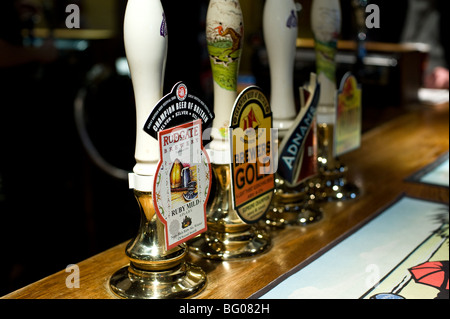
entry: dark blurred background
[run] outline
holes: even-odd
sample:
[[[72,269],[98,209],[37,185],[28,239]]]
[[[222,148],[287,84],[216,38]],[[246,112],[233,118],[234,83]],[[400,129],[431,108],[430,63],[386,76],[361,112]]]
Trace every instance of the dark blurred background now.
[[[0,296],[24,286],[127,240],[136,235],[139,219],[138,207],[125,177],[134,165],[135,116],[133,91],[126,64],[122,29],[127,0],[1,0],[0,5],[0,247]],[[338,58],[338,79],[348,70],[356,73],[363,87],[363,131],[367,131],[396,115],[417,98],[415,93],[429,67],[427,63],[429,52],[421,47],[406,50],[385,46],[374,46],[358,51],[357,42],[364,48],[365,43],[401,44],[404,40],[409,0],[373,0],[380,8],[381,28],[368,30],[356,23],[355,13],[366,5],[367,1],[341,0],[343,18],[341,40],[350,45],[341,49]],[[205,39],[205,20],[209,1],[162,0],[168,23],[169,47],[164,89],[167,94],[176,82],[183,81],[212,108],[212,79]],[[265,0],[241,0],[246,32],[240,72],[241,87],[251,84],[259,85],[270,97],[270,75],[262,32],[262,14]],[[299,43],[294,77],[296,87],[303,85],[315,69],[313,48],[308,44],[312,37],[309,18],[312,0],[301,0],[302,10],[299,14]],[[67,29],[65,25],[67,4],[78,4],[81,14],[81,29]],[[444,1],[415,1],[421,3],[430,2],[434,8]],[[13,54],[5,54],[8,45],[16,48]],[[429,43],[434,53],[435,43]]]

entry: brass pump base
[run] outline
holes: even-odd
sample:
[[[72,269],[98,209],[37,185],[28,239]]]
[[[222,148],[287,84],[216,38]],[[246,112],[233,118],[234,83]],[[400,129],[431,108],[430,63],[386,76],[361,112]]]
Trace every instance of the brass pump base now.
[[[339,161],[339,159],[333,156],[334,126],[331,124],[322,123],[318,125],[317,135],[318,133],[318,152],[319,176],[313,180],[315,192],[315,200],[320,201],[337,201],[353,199],[359,196],[360,192],[359,188],[355,185],[349,182],[346,178],[348,168]]]
[[[126,299],[168,299],[189,298],[201,292],[206,286],[207,278],[203,270],[190,264],[185,261],[188,250],[185,243],[170,250],[165,249],[164,226],[156,214],[153,203],[152,193],[134,190],[135,196],[139,204],[141,215],[141,221],[138,234],[127,246],[125,252],[130,261],[129,265],[122,268],[113,274],[109,281],[110,289],[116,296]]]
[[[244,225],[245,229],[234,229],[231,227],[227,227],[221,230],[214,230],[214,225],[210,225],[207,232],[191,240],[188,244],[192,252],[201,256],[201,257],[216,260],[230,260],[256,256],[265,252],[271,247],[271,237],[264,229],[255,225]]]
[[[311,197],[309,184],[305,183],[295,188],[288,187],[281,177],[276,177],[276,188],[273,200],[268,212],[266,215],[266,224],[274,227],[295,226],[305,226],[319,221],[322,219],[323,215],[322,209],[313,201],[313,196]]]
[[[312,201],[306,201],[308,202],[288,203],[274,203],[274,206],[272,206],[267,214],[266,219],[266,224],[270,226],[277,227],[281,228],[287,226],[307,226],[321,220],[323,216],[322,210]]]
[[[212,201],[211,205],[207,208],[208,212],[208,230],[204,233],[188,241],[190,251],[205,258],[217,260],[229,260],[255,256],[265,252],[271,248],[271,237],[264,224],[247,224],[242,221],[232,206],[231,180],[230,165],[211,164],[213,171],[217,180],[217,187],[215,196]]]
[[[337,168],[333,170],[326,170],[322,171],[319,178],[315,180],[315,196],[317,201],[335,201],[355,199],[359,196],[360,192],[359,188],[355,185],[347,181],[345,177],[347,170],[346,166],[341,165]]]
[[[183,261],[181,264],[174,268],[162,271],[148,271],[135,268],[132,263],[128,266],[122,268],[113,275],[110,280],[110,287],[113,293],[120,298],[129,299],[175,299],[188,298],[194,296],[203,290],[206,285],[206,277],[204,272],[199,268]]]

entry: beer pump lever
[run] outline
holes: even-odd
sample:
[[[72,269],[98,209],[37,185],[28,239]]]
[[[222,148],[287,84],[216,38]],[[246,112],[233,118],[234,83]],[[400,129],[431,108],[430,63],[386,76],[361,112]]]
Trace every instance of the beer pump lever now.
[[[164,231],[164,226],[156,214],[152,197],[154,177],[159,160],[159,150],[158,141],[146,133],[143,129],[145,122],[156,104],[161,99],[167,52],[167,28],[165,15],[160,0],[129,0],[127,4],[124,23],[124,36],[126,52],[131,74],[136,104],[136,119],[137,127],[135,156],[136,164],[129,176],[129,183],[139,204],[141,219],[138,235],[127,245],[125,252],[131,263],[119,270],[110,277],[110,287],[113,293],[121,298],[139,299],[187,298],[200,292],[206,286],[206,276],[203,270],[186,262],[187,248],[185,243],[166,251]]]

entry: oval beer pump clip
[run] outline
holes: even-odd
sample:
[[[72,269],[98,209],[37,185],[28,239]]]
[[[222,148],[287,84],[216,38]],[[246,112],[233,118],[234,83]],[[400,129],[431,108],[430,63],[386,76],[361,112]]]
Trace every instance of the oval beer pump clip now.
[[[146,133],[143,129],[148,116],[162,96],[162,88],[164,76],[167,51],[167,30],[165,14],[160,0],[128,0],[124,23],[124,34],[125,46],[135,95],[137,127],[135,156],[136,162],[133,172],[129,174],[129,183],[139,204],[141,220],[137,236],[129,242],[125,250],[130,263],[117,271],[110,278],[109,285],[113,294],[121,298],[130,299],[163,299],[188,298],[202,291],[206,285],[206,274],[200,269],[184,261],[188,251],[184,243],[167,251],[165,241],[164,226],[156,213],[153,200],[153,193],[154,178],[160,157],[158,141]]]

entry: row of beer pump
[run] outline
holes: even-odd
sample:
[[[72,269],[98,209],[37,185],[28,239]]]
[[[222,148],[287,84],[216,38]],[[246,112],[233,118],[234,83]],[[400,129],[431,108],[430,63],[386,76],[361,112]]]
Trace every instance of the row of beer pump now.
[[[206,20],[206,34],[214,83],[214,106],[210,109],[181,82],[175,84],[170,94],[162,97],[169,28],[160,0],[128,0],[124,23],[124,41],[135,95],[137,119],[135,166],[128,178],[140,208],[141,218],[138,234],[127,246],[125,252],[130,262],[110,277],[110,289],[117,296],[123,298],[188,298],[199,294],[207,286],[207,275],[200,267],[187,262],[187,253],[219,261],[254,257],[271,249],[271,227],[306,226],[321,219],[323,214],[317,200],[343,200],[358,197],[358,187],[346,181],[346,168],[337,158],[335,137],[337,105],[341,108],[337,92],[335,55],[341,20],[339,0],[314,0],[311,15],[317,55],[317,75],[312,73],[310,83],[300,89],[301,110],[297,115],[293,78],[298,26],[298,12],[302,8],[292,0],[266,0],[263,21],[271,78],[270,102],[259,87],[250,86],[238,95],[237,82],[244,35],[244,22],[239,0],[210,0]],[[351,75],[347,74],[343,99],[352,100],[352,116],[355,116],[355,96],[360,98],[360,91]],[[202,143],[211,140],[205,149]]]

